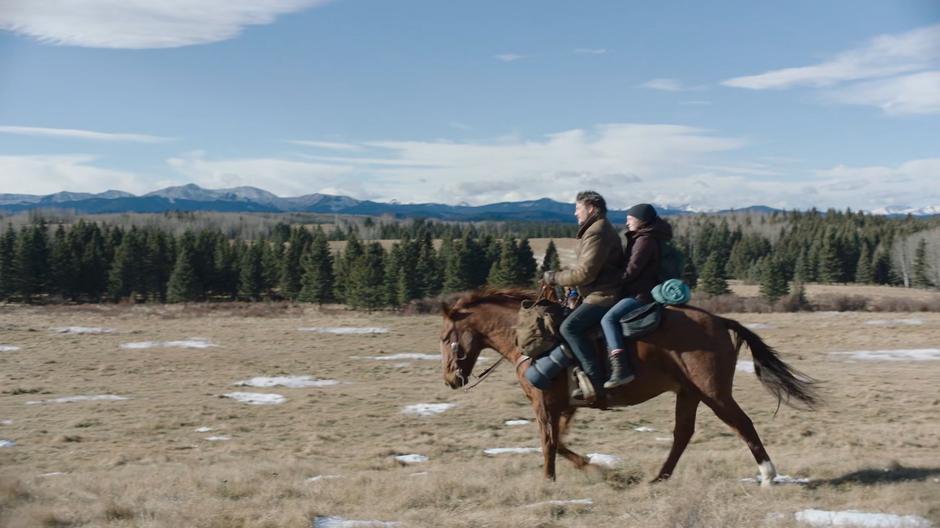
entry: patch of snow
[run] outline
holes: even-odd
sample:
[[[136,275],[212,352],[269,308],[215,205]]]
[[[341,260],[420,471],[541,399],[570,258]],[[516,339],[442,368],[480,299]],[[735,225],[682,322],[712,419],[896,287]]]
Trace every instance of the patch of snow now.
[[[16,346],[8,345],[0,345],[0,352],[4,352],[15,351],[20,350],[20,347]]]
[[[754,365],[753,361],[741,360],[736,363],[736,370],[742,372],[753,373],[755,372]]]
[[[314,518],[312,528],[379,528],[400,526],[402,523],[391,521],[365,520],[349,520],[334,516],[324,517],[318,516]]]
[[[258,377],[236,382],[234,385],[239,386],[262,387],[272,387],[281,386],[289,388],[323,387],[336,385],[341,382],[334,380],[323,380],[314,378],[308,375],[301,376]]]
[[[30,405],[50,403],[70,403],[84,401],[117,401],[128,400],[128,398],[115,395],[94,395],[90,396],[70,396],[47,400],[39,400],[27,401],[26,404]]]
[[[925,320],[919,319],[893,319],[889,320],[883,319],[878,319],[876,320],[871,320],[865,321],[866,324],[873,325],[909,325],[913,326],[918,325],[923,325]]]
[[[0,448],[5,448],[12,447],[16,445],[16,442],[12,440],[0,440]]]
[[[863,512],[854,510],[842,511],[830,511],[811,509],[806,509],[795,513],[794,515],[797,521],[815,526],[848,526],[870,528],[928,528],[933,525],[928,519],[913,515],[900,515],[871,512]]]
[[[535,453],[540,453],[542,448],[528,447],[509,447],[507,448],[490,448],[484,449],[484,453],[488,455],[512,454]]]
[[[39,475],[37,476],[42,477],[47,477],[62,476],[67,474],[63,472],[50,472],[52,473],[47,473]]]
[[[210,436],[205,438],[205,440],[210,441],[226,441],[232,439],[228,436],[222,435],[218,435],[216,436]]]
[[[403,409],[401,414],[421,416],[431,416],[436,414],[440,414],[456,406],[454,403],[417,403],[419,404],[407,405]]]
[[[273,405],[285,403],[286,399],[283,395],[270,393],[233,392],[224,394],[223,396],[238,401],[254,405]]]
[[[212,428],[204,426],[196,429],[195,428],[195,432],[203,433],[212,431]]]
[[[69,326],[71,327],[54,327],[49,329],[57,333],[66,334],[97,334],[112,333],[115,331],[113,328],[93,327]]]
[[[14,421],[10,420],[0,420],[0,425],[12,425]]]
[[[665,442],[672,441],[675,440],[671,437],[656,437],[655,440]]]
[[[429,472],[417,472],[409,475],[411,477],[425,476],[429,475]]]
[[[168,341],[150,341],[126,343],[121,344],[120,347],[124,349],[139,349],[162,348],[190,348],[203,349],[220,346],[204,338],[195,337],[186,340]]]
[[[634,428],[634,431],[641,432],[655,432],[654,428],[643,426],[638,427]]]
[[[516,426],[529,424],[531,422],[528,420],[522,419],[518,419],[516,420],[508,420],[503,423],[508,426]]]
[[[441,355],[435,354],[405,353],[375,356],[351,356],[350,359],[367,359],[383,361],[417,360],[437,361],[441,359]]]
[[[395,456],[395,459],[400,462],[406,464],[422,463],[428,461],[428,457],[424,455],[416,454],[407,454],[405,455],[401,455]]]
[[[743,325],[747,328],[752,329],[768,329],[772,328],[772,326],[764,323],[750,323]]]
[[[592,453],[587,455],[589,459],[589,464],[610,468],[616,468],[622,465],[622,459],[613,455],[597,453]]]
[[[593,505],[593,500],[589,498],[586,499],[579,499],[557,500],[551,500],[535,503],[528,505],[528,507],[536,507],[550,505]]]
[[[940,349],[901,349],[897,350],[869,350],[846,352],[839,353],[849,356],[852,360],[869,361],[921,361],[940,360]]]
[[[317,475],[306,479],[306,482],[315,482],[324,480],[328,480],[342,478],[340,475]]]
[[[376,327],[303,327],[297,329],[302,332],[323,333],[336,334],[383,334],[388,332],[388,328]]]
[[[807,484],[811,482],[811,478],[802,478],[785,475],[776,475],[773,480],[773,484]],[[742,478],[740,482],[752,482],[759,483],[763,482],[763,475],[758,475],[754,478]]]

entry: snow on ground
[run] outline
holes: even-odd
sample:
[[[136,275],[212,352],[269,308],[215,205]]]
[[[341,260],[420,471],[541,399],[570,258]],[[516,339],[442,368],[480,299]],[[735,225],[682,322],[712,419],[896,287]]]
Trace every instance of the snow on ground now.
[[[424,455],[416,454],[407,454],[395,456],[395,460],[405,464],[422,463],[428,461],[428,457]]]
[[[794,515],[797,521],[815,526],[828,527],[849,526],[867,528],[929,528],[933,525],[928,519],[913,515],[900,515],[872,512],[863,512],[854,510],[844,511],[830,511],[811,509],[807,509],[795,513]]]
[[[196,429],[195,428],[195,432],[203,433],[212,431],[212,428],[204,426]]]
[[[773,480],[773,484],[807,484],[811,482],[811,479],[807,478],[794,477],[786,475],[776,475]],[[753,478],[742,478],[740,482],[750,482],[759,483],[763,482],[763,478],[761,474]]]
[[[312,528],[379,528],[400,526],[402,523],[391,521],[365,520],[349,520],[338,517],[331,516],[327,517],[318,516],[314,518]]]
[[[772,326],[764,323],[751,323],[743,325],[745,326],[745,327],[753,330],[760,329],[768,329],[773,328]]]
[[[46,477],[63,476],[67,474],[63,472],[50,472],[52,473],[48,473],[37,475],[40,477]]]
[[[540,453],[542,448],[528,447],[508,447],[506,448],[490,448],[484,449],[484,453],[488,455],[513,454],[536,453]]]
[[[864,361],[919,361],[940,360],[940,349],[900,349],[898,350],[869,350],[846,352],[842,352],[837,354],[848,355],[849,359]]]
[[[634,431],[641,432],[655,432],[654,428],[643,426],[638,427],[634,428]]]
[[[655,437],[655,439],[656,441],[667,442],[673,441],[673,438],[671,437]]]
[[[436,414],[440,414],[456,406],[454,403],[417,403],[419,404],[408,405],[404,406],[401,412],[406,415],[427,416],[431,416]]]
[[[586,456],[589,458],[589,464],[609,468],[616,468],[622,465],[622,459],[613,455],[597,453],[591,453]]]
[[[16,351],[21,349],[17,346],[7,345],[0,345],[0,352]]]
[[[238,381],[234,385],[239,386],[262,387],[273,387],[280,386],[290,388],[325,387],[339,384],[339,381],[333,380],[317,379],[306,374],[301,376],[256,377],[246,380]]]
[[[286,399],[283,395],[269,393],[233,392],[224,394],[223,397],[233,399],[245,403],[255,405],[273,405],[285,403]]]
[[[14,421],[10,420],[0,420],[0,425],[12,425]]]
[[[388,328],[376,327],[303,327],[297,329],[302,332],[323,333],[336,334],[383,334],[388,332]]]
[[[736,370],[741,372],[754,373],[754,365],[753,361],[742,360],[737,362],[736,366]]]
[[[232,439],[228,436],[222,435],[217,435],[215,436],[210,436],[205,438],[205,440],[210,441],[226,441]]]
[[[919,325],[923,325],[925,322],[921,319],[893,319],[889,320],[881,319],[871,320],[865,321],[866,324],[871,325],[912,325],[910,326]]]
[[[325,480],[330,480],[334,479],[343,478],[339,475],[333,475],[329,474],[327,475],[317,475],[306,479],[306,482],[315,482]]]
[[[589,498],[585,499],[579,499],[557,500],[551,500],[539,502],[528,505],[528,507],[536,507],[550,505],[593,505],[593,500]]]
[[[522,419],[518,419],[516,420],[508,420],[503,423],[508,426],[516,426],[529,424],[531,422],[528,420]]]
[[[5,448],[12,447],[16,445],[15,441],[11,440],[0,440],[0,448]]]
[[[206,338],[194,337],[186,340],[168,341],[150,341],[126,343],[121,344],[120,347],[124,349],[139,349],[162,348],[193,348],[202,349],[219,346]]]
[[[95,327],[68,326],[70,327],[56,327],[50,328],[51,331],[63,334],[97,334],[112,333],[116,330],[112,328]]]
[[[129,398],[115,395],[93,395],[89,396],[70,396],[47,400],[37,400],[27,401],[26,404],[30,405],[52,403],[70,403],[84,401],[119,401],[126,400]]]
[[[398,354],[371,356],[350,356],[351,359],[369,359],[383,361],[417,360],[437,361],[441,359],[441,355],[435,354],[409,353],[398,353]]]

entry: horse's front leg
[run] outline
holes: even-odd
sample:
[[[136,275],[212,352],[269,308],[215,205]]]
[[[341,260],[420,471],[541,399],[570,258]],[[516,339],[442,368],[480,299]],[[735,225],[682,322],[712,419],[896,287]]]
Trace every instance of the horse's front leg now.
[[[532,401],[535,408],[536,421],[539,427],[541,446],[544,464],[543,466],[545,478],[554,481],[556,477],[556,458],[559,446],[559,431],[560,413],[551,411],[545,403],[545,401],[536,399]]]
[[[583,470],[590,463],[590,459],[573,451],[566,446],[563,440],[565,434],[572,421],[576,408],[571,408],[560,413],[559,422],[558,444],[557,453],[561,455],[573,463],[577,469]]]

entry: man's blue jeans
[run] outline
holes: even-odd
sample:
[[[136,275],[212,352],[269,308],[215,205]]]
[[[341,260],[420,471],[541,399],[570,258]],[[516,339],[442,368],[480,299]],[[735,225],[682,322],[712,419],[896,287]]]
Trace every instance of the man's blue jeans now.
[[[603,391],[603,384],[606,379],[606,364],[598,361],[593,342],[586,335],[587,331],[599,323],[608,310],[606,307],[585,303],[584,302],[565,318],[561,325],[560,330],[563,337],[569,345],[573,353],[579,362],[582,369],[592,382],[596,391]]]
[[[644,305],[634,297],[628,297],[621,300],[611,308],[601,319],[601,324],[607,343],[608,351],[618,350],[624,348],[624,339],[620,323],[620,319],[628,313]]]

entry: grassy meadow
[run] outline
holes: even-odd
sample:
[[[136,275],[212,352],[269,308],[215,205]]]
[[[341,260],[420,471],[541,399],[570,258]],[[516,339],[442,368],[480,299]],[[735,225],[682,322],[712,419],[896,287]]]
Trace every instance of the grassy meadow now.
[[[606,412],[585,409],[578,414],[567,442],[575,451],[619,456],[618,467],[580,472],[561,459],[556,483],[543,482],[539,453],[486,455],[484,448],[538,447],[535,424],[506,425],[505,421],[531,419],[531,410],[506,365],[471,392],[453,391],[442,383],[439,360],[425,356],[388,357],[397,354],[438,355],[440,315],[403,316],[281,304],[174,305],[0,306],[0,379],[0,438],[14,443],[0,449],[0,527],[307,527],[326,517],[397,522],[402,526],[679,527],[800,526],[792,514],[810,508],[918,515],[940,525],[940,360],[861,360],[842,352],[936,348],[940,342],[940,313],[835,313],[730,314],[751,325],[794,366],[822,380],[826,404],[815,413],[781,408],[750,373],[738,371],[735,396],[753,420],[781,475],[812,479],[808,485],[784,484],[767,490],[741,479],[757,475],[757,468],[744,444],[703,405],[699,410],[697,431],[671,482],[649,485],[670,447],[674,397],[670,393],[637,407]],[[303,376],[340,383],[316,387],[237,387],[234,383],[259,376]],[[278,405],[249,405],[222,395],[238,391],[282,395],[287,401]],[[386,334],[331,334],[297,330],[314,327],[380,327]],[[447,402],[455,406],[430,417],[403,414],[406,405]],[[56,403],[56,398],[113,394],[128,399]],[[77,334],[52,330],[63,326],[113,329],[109,333]],[[168,341],[169,347],[125,348],[122,344]],[[411,465],[395,458],[413,453],[428,459]],[[477,372],[498,356],[487,350]]]

